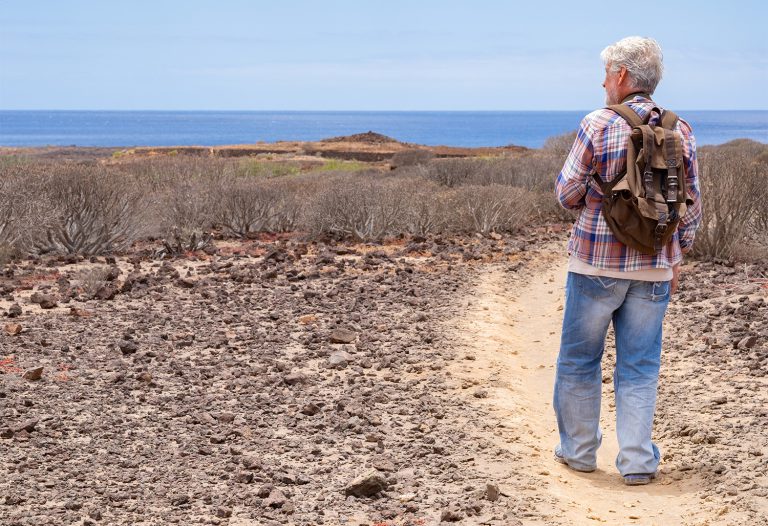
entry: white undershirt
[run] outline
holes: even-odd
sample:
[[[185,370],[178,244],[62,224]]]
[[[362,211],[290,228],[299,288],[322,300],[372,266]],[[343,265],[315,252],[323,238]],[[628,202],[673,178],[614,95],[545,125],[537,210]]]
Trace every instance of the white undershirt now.
[[[671,280],[673,276],[673,272],[671,268],[658,268],[629,271],[620,271],[601,269],[579,259],[575,255],[571,254],[568,264],[568,271],[584,275],[608,277],[633,280],[658,282]]]

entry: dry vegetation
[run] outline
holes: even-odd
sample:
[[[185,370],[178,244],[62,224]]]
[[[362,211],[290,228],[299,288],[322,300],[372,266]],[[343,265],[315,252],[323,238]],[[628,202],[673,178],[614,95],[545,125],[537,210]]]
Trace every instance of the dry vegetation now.
[[[330,237],[370,242],[397,235],[461,234],[513,232],[536,220],[570,220],[570,214],[558,208],[552,195],[554,178],[573,139],[572,133],[549,139],[542,150],[498,157],[438,158],[423,149],[403,150],[392,159],[391,168],[346,161],[299,162],[252,159],[164,156],[71,162],[6,158],[0,166],[0,258],[49,253],[92,255],[119,251],[141,239],[162,239],[163,254],[203,248],[213,232],[220,237],[248,238],[263,232],[302,232],[309,240]],[[699,158],[706,215],[696,245],[697,255],[722,259],[760,257],[768,242],[768,189],[765,184],[768,161],[767,146],[742,139],[717,147],[702,147]]]

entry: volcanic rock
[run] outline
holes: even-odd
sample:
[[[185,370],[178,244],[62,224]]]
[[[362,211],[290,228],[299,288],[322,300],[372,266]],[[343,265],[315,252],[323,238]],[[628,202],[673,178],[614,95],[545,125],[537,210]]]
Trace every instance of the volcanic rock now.
[[[357,336],[355,332],[345,329],[335,329],[330,336],[330,342],[338,344],[347,344],[352,343],[356,340]]]
[[[38,367],[29,369],[24,372],[22,377],[27,380],[34,381],[39,380],[42,376],[44,368],[42,367]]]
[[[346,495],[350,495],[358,497],[370,497],[381,491],[387,489],[387,483],[384,477],[375,469],[372,469],[353,480],[345,487],[344,491]]]

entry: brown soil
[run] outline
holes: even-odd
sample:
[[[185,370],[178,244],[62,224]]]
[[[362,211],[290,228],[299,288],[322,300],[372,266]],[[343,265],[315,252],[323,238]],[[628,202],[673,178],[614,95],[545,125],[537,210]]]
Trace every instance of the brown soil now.
[[[215,255],[195,254],[170,261],[151,261],[134,252],[109,261],[45,260],[4,269],[0,312],[10,315],[18,304],[23,313],[3,320],[0,335],[0,523],[11,525],[66,524],[331,524],[426,525],[448,520],[462,524],[531,525],[629,524],[668,526],[750,525],[768,522],[768,420],[766,267],[737,268],[709,263],[687,265],[681,287],[668,316],[655,436],[664,456],[659,481],[647,487],[626,488],[612,465],[615,454],[609,350],[605,369],[604,440],[597,473],[573,473],[550,459],[556,436],[550,398],[561,316],[565,256],[563,235],[542,230],[526,237],[496,239],[435,239],[376,245],[307,244],[291,237],[220,244]],[[100,286],[115,288],[114,299],[88,299]],[[44,367],[40,380],[24,379],[24,371]],[[356,477],[369,474],[368,485],[349,486]],[[41,309],[43,294],[57,302],[54,308]]]

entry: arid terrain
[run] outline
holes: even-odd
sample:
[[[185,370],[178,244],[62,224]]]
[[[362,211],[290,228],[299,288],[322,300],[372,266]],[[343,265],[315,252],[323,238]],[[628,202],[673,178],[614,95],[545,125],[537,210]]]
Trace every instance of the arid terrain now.
[[[6,265],[0,292],[0,521],[3,525],[322,524],[377,525],[485,524],[504,525],[755,525],[768,523],[768,264],[738,265],[692,261],[684,266],[681,287],[668,312],[655,435],[664,457],[658,481],[646,487],[626,488],[612,464],[617,450],[613,429],[611,345],[604,362],[604,440],[596,473],[578,474],[551,460],[556,436],[551,394],[562,312],[566,229],[561,224],[532,228],[524,235],[402,237],[377,244],[306,241],[295,235],[265,235],[245,241],[218,240],[209,249],[162,260],[150,259],[151,250],[138,248],[114,257],[45,256]]]

